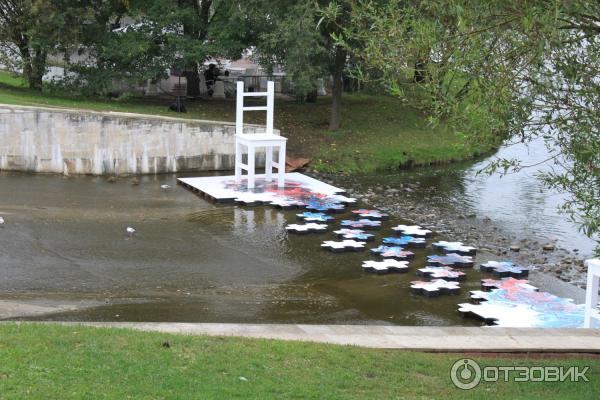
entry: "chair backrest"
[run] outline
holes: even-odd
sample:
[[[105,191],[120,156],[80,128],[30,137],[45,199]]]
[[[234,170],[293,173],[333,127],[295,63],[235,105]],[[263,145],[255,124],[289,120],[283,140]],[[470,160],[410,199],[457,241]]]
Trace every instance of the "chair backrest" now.
[[[274,102],[274,81],[267,81],[267,92],[244,92],[244,81],[238,81],[237,84],[236,111],[236,134],[243,134],[243,116],[245,111],[266,111],[266,134],[273,134]],[[250,106],[248,107],[244,106],[244,97],[266,97],[266,106]]]

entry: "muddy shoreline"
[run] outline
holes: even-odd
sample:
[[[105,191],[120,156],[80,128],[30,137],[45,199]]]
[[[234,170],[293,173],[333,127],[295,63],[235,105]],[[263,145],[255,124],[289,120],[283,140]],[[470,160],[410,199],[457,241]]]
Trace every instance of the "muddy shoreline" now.
[[[504,232],[489,216],[480,215],[461,209],[460,205],[443,203],[432,188],[418,182],[404,182],[394,186],[375,183],[366,183],[365,180],[344,174],[322,173],[311,171],[310,175],[331,184],[344,188],[350,196],[355,197],[366,204],[416,224],[421,225],[453,240],[460,241],[479,248],[479,250],[497,255],[499,259],[512,261],[558,278],[580,288],[585,288],[587,276],[583,258],[575,251],[564,248],[556,244],[557,238],[553,237],[533,239]]]

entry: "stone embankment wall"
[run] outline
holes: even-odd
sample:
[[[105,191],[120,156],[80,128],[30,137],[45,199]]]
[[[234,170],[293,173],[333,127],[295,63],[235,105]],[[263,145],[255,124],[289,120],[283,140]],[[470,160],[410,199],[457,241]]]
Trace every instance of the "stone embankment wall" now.
[[[0,105],[0,170],[102,175],[171,173],[181,171],[230,170],[234,168],[235,147],[234,143],[235,125],[231,123],[112,112],[97,112],[77,110],[7,105]],[[253,125],[245,125],[245,133],[263,132],[265,127]],[[264,164],[264,154],[258,156],[258,165]]]

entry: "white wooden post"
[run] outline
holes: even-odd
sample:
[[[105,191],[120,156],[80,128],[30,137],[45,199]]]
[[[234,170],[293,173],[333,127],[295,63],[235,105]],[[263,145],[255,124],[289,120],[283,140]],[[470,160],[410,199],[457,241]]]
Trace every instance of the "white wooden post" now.
[[[273,146],[267,146],[265,152],[265,157],[266,155],[265,164],[265,173],[266,177],[265,177],[267,181],[271,181],[272,179],[272,172],[273,164],[272,166],[273,152]]]
[[[237,81],[236,100],[236,135],[243,134],[243,129],[244,95],[244,81]]]
[[[267,86],[267,105],[266,103],[267,108],[266,113],[266,134],[273,134],[274,112],[274,81],[268,81]]]
[[[252,145],[248,145],[248,158],[247,162],[248,170],[247,169],[248,177],[248,189],[253,189],[255,185],[255,147]]]
[[[242,162],[243,148],[242,144],[238,142],[237,138],[236,137],[235,150],[235,183],[238,184],[241,182],[242,168]]]
[[[594,327],[594,320],[595,320],[600,322],[600,314],[598,311],[599,292],[600,274],[600,259],[596,258],[597,259],[591,259],[586,261],[588,278],[587,276],[586,296],[585,311],[584,324],[584,328],[590,328]]]
[[[278,161],[277,165],[278,171],[278,187],[280,187],[281,188],[285,186],[285,181],[286,147],[286,141],[282,141],[281,145],[279,147]]]

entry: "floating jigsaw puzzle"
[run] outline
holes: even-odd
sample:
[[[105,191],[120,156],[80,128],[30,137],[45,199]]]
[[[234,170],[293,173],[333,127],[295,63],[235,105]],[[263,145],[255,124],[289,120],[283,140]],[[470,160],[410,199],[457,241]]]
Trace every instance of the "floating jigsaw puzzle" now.
[[[355,229],[377,230],[381,228],[381,222],[373,220],[365,219],[360,219],[358,220],[342,220],[341,223],[342,226],[347,227]]]
[[[388,273],[393,272],[403,273],[408,271],[408,261],[400,261],[393,259],[387,259],[382,261],[375,261],[371,260],[363,262],[362,267],[364,271],[369,272],[380,274]]]
[[[516,279],[511,277],[497,280],[493,279],[482,279],[481,282],[482,289],[485,291],[490,291],[494,289],[498,289],[513,290],[517,286],[522,289],[534,291],[538,291],[538,288],[530,284],[528,280]]]
[[[393,258],[399,260],[405,260],[414,258],[414,253],[405,250],[401,247],[397,246],[387,246],[383,245],[372,249],[371,250],[372,253],[382,258]]]
[[[445,253],[455,253],[460,255],[475,256],[477,249],[471,246],[466,246],[461,242],[455,242],[439,241],[432,244],[433,248],[440,250]]]
[[[466,275],[464,272],[455,270],[450,267],[429,266],[417,270],[417,275],[423,276],[434,279],[443,279],[448,281],[461,280],[465,279]]]
[[[328,227],[326,224],[308,223],[304,224],[291,224],[285,227],[288,232],[301,234],[312,233],[321,233],[326,231]]]
[[[240,183],[236,183],[233,176],[221,176],[186,178],[179,178],[178,182],[193,191],[201,193],[218,202],[235,202],[247,205],[254,205],[265,204],[286,209],[311,206],[316,210],[333,211],[344,210],[344,205],[356,203],[356,199],[344,196],[343,190],[299,173],[287,173],[284,187],[279,188],[276,181],[267,181],[264,174],[256,174],[255,185],[253,189],[247,188],[247,179],[242,179]]]
[[[385,244],[401,246],[406,246],[414,248],[422,248],[426,247],[426,240],[423,238],[418,238],[410,236],[403,236],[399,237],[387,237],[383,238],[383,243]]]
[[[349,240],[345,240],[341,241],[324,241],[320,246],[333,252],[361,251],[365,249],[366,243],[361,241]]]
[[[464,316],[475,316],[482,319],[488,324],[504,327],[568,328],[579,328],[583,326],[585,305],[574,304],[572,300],[556,296],[546,292],[540,292],[534,287],[525,283],[526,281],[508,278],[496,283],[502,288],[490,290],[490,292],[478,291],[471,292],[471,296],[474,301],[479,301],[479,304],[465,303],[458,305],[458,311]]]
[[[393,231],[399,234],[416,237],[424,238],[432,236],[432,231],[422,228],[421,226],[415,225],[410,226],[406,225],[398,225],[392,228]]]
[[[374,235],[358,229],[340,229],[333,232],[343,239],[348,239],[364,241],[371,241],[374,237]]]
[[[495,261],[487,261],[489,262],[480,265],[480,269],[485,272],[492,272],[496,276],[501,278],[508,277],[513,277],[518,278],[527,277],[529,273],[529,269],[513,263],[509,261],[503,261],[499,262]]]
[[[330,222],[335,220],[335,218],[324,213],[307,212],[303,212],[303,213],[296,214],[298,219],[303,220],[307,222]]]
[[[359,217],[377,220],[385,220],[389,219],[389,214],[383,213],[382,212],[378,210],[364,209],[359,209],[357,210],[352,210],[352,213],[357,214]]]
[[[427,256],[427,261],[428,265],[439,266],[444,266],[464,268],[468,268],[473,267],[474,263],[471,256],[464,256],[453,253],[444,255],[435,255]]]
[[[458,282],[451,281],[447,281],[443,279],[438,279],[430,281],[411,281],[411,291],[416,294],[424,295],[430,297],[436,296],[442,294],[457,294],[460,290],[460,286]]]

